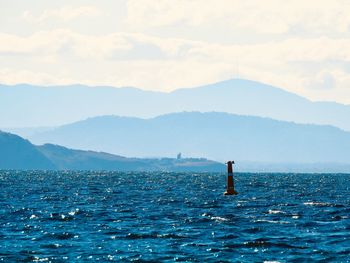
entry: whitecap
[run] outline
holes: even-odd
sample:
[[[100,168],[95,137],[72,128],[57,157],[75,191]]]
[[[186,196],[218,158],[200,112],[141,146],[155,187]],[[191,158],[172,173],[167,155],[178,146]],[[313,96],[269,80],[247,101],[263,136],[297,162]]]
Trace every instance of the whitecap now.
[[[44,262],[49,261],[49,258],[44,258],[34,257],[33,262]]]
[[[263,222],[277,224],[289,224],[289,222],[285,221],[277,221],[271,220],[259,219],[254,222]]]
[[[305,202],[302,204],[309,206],[328,206],[332,205],[330,203],[322,202]]]
[[[67,213],[71,216],[73,216],[80,211],[79,210],[78,208],[74,210]]]
[[[215,216],[209,218],[216,221],[229,221],[229,219],[221,217]]]
[[[268,210],[268,213],[271,214],[276,214],[285,213],[283,211],[277,210]]]

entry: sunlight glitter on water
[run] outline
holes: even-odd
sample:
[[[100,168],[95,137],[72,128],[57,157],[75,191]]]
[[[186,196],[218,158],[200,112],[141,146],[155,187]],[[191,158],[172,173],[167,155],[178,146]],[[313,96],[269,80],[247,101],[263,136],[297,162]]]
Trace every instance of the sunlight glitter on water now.
[[[0,227],[0,260],[7,262],[25,261],[33,262],[58,261],[74,262],[97,261],[184,261],[215,262],[219,261],[262,262],[313,261],[317,260],[343,262],[349,260],[350,249],[348,245],[350,226],[349,214],[350,210],[350,175],[262,174],[236,174],[237,188],[240,194],[236,196],[222,196],[225,189],[221,174],[139,173],[77,172],[0,172]],[[318,189],[313,189],[310,185],[315,185]],[[301,190],[295,193],[296,188]]]

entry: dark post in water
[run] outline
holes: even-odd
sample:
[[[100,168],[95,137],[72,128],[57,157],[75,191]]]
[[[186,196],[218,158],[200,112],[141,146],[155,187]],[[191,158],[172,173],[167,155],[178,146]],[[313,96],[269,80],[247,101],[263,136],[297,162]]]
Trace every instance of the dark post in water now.
[[[227,181],[227,189],[224,195],[234,195],[239,194],[235,191],[234,187],[233,174],[233,167],[234,161],[228,161],[227,164],[227,170],[228,174]]]

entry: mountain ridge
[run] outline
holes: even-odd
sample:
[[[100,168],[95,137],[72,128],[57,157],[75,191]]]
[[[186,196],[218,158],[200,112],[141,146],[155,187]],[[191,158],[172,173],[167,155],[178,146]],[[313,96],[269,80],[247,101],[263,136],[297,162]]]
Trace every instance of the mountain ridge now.
[[[270,118],[265,118],[214,112],[207,113],[193,112],[184,112],[164,115],[148,119],[107,116],[98,117],[62,126],[51,131],[41,133],[29,138],[37,144],[48,143],[53,143],[77,149],[103,151],[113,153],[118,149],[118,154],[131,157],[136,156],[145,158],[151,156],[174,156],[178,151],[191,156],[205,156],[213,160],[224,161],[233,157],[240,161],[280,163],[285,162],[310,163],[319,162],[350,162],[347,156],[350,156],[350,133],[329,125],[300,124],[293,122],[277,121]]]
[[[226,165],[203,158],[185,158],[181,159],[169,158],[150,159],[132,158],[128,158],[103,152],[75,150],[64,147],[58,145],[48,144],[37,146],[32,144],[28,141],[16,135],[0,131],[0,169],[9,170],[97,170],[120,171],[145,171],[143,172],[156,171],[189,172],[216,172],[225,170]]]
[[[156,91],[146,91],[141,89],[125,87],[117,88],[102,86],[97,87],[77,85],[40,87],[27,85],[8,86],[0,85],[0,111],[7,113],[0,115],[0,121],[3,127],[15,127],[56,126],[77,121],[91,117],[106,115],[132,116],[146,118],[174,112],[189,111],[197,111],[204,112],[213,111],[272,118],[277,120],[292,121],[299,123],[329,124],[350,132],[350,105],[333,102],[315,102],[303,97],[280,88],[250,80],[234,79],[192,88],[179,89],[168,93]]]
[[[24,139],[19,136],[5,132],[0,131],[0,169],[54,169],[54,164],[48,159],[38,151],[38,149],[27,140]]]
[[[257,81],[248,79],[238,78],[234,78],[230,79],[226,79],[221,81],[217,81],[209,84],[205,84],[200,86],[188,87],[180,88],[169,91],[161,91],[145,89],[137,87],[131,86],[122,86],[100,85],[91,85],[76,83],[60,85],[38,85],[27,83],[10,84],[6,84],[0,83],[0,87],[5,87],[9,88],[14,87],[20,87],[27,86],[25,87],[44,89],[66,88],[70,88],[73,86],[79,88],[100,89],[98,88],[116,90],[114,89],[123,90],[131,90],[149,93],[162,94],[168,94],[180,92],[190,90],[203,89],[227,83],[238,81],[260,85],[271,88],[271,90],[278,90],[282,93],[286,93],[310,102],[315,103],[328,103],[335,104],[343,106],[350,106],[350,104],[343,103],[334,101],[322,100],[312,100],[296,93],[287,90],[279,87],[262,82]]]

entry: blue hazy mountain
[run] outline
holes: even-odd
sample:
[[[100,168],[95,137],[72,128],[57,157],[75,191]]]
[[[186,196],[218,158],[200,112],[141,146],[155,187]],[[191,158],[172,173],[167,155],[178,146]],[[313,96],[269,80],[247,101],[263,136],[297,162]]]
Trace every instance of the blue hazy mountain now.
[[[109,115],[130,116],[148,118],[173,112],[192,111],[206,112],[211,111],[224,112],[236,114],[258,116],[301,123],[328,124],[350,131],[350,106],[331,102],[314,102],[281,89],[253,81],[238,79],[234,79],[195,88],[181,89],[168,93],[145,91],[134,88],[90,87],[79,85],[44,87],[25,85],[6,86],[0,84],[0,122],[2,128],[15,127],[43,127],[60,125],[77,121],[95,116]],[[27,135],[23,129],[22,134]]]
[[[220,161],[234,159],[239,161],[269,163],[350,163],[350,133],[331,126],[321,125],[299,124],[258,117],[244,116],[222,113],[210,113],[185,112],[165,115],[149,119],[109,116],[97,117],[62,126],[47,132],[40,133],[30,138],[36,144],[53,143],[79,149],[103,151],[130,157],[175,156],[176,153],[181,152],[188,156],[201,156]]]
[[[54,164],[33,145],[29,141],[22,138],[16,135],[11,134],[0,131],[0,169],[53,169],[55,168]]]
[[[167,171],[180,172],[189,171],[202,172],[207,171],[211,172],[216,171],[225,171],[225,165],[202,158],[189,158],[181,159],[169,158],[151,159],[129,158],[124,157],[101,152],[75,150],[56,145],[47,144],[40,146],[35,146],[28,141],[16,135],[8,133],[0,132],[0,169],[31,170],[104,170],[127,171]]]

